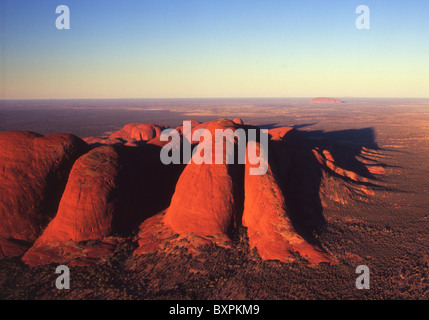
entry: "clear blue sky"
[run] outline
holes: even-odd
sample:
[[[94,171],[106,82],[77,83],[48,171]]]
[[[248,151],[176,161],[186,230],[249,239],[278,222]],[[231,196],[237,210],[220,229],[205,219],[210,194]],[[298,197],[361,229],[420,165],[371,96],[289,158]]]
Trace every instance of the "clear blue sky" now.
[[[60,0],[0,0],[1,47],[0,52],[0,98],[120,98],[227,97],[308,97],[316,96],[357,97],[429,97],[429,0],[400,1],[364,0],[305,0],[297,1],[275,0],[119,0],[112,1]],[[69,6],[71,15],[71,30],[59,30],[55,29],[56,7],[62,4]],[[371,30],[356,30],[356,6],[366,4],[371,12]]]

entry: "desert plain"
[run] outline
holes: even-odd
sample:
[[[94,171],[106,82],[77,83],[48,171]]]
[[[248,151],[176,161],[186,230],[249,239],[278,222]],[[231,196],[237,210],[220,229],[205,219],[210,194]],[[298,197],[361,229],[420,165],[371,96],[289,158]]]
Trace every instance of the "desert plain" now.
[[[299,165],[300,159],[295,159],[288,170],[295,171],[294,182],[303,193],[293,194],[290,205],[298,234],[325,256],[311,259],[297,250],[282,261],[265,256],[254,247],[249,228],[239,223],[228,234],[228,246],[209,241],[198,247],[177,245],[177,235],[173,235],[160,247],[142,250],[142,237],[149,242],[138,221],[125,235],[109,234],[113,239],[121,238],[102,259],[80,261],[71,264],[71,290],[58,290],[55,286],[55,268],[66,260],[37,265],[26,253],[34,244],[35,240],[14,240],[23,252],[10,258],[5,253],[0,261],[0,299],[387,299],[429,299],[429,99],[342,98],[343,103],[310,103],[311,98],[236,99],[157,99],[25,101],[11,100],[0,101],[0,132],[27,131],[40,134],[69,133],[87,141],[92,151],[82,151],[82,155],[95,150],[106,140],[129,123],[151,123],[176,128],[189,119],[204,123],[224,119],[240,118],[244,124],[272,130],[287,127],[300,133],[299,145],[288,151],[294,156],[296,147],[313,152],[318,175],[304,169],[294,170],[293,163]],[[151,214],[143,220],[150,220],[170,205],[180,173],[166,181],[147,190],[167,190],[161,206],[151,207]],[[367,265],[370,271],[370,290],[358,290],[354,284],[358,275],[354,272],[359,265]],[[298,186],[305,179],[316,180],[317,192],[306,193],[306,184]],[[92,240],[72,244],[86,254],[92,247]],[[55,215],[43,222],[43,229],[34,231],[36,239],[44,232],[47,225]],[[301,209],[306,212],[308,203],[313,203],[310,215],[300,216]],[[144,209],[150,199],[142,198],[139,205]],[[8,200],[0,193],[0,201],[4,204]],[[146,148],[138,143],[130,149]],[[4,220],[8,213],[4,211],[0,215]],[[162,230],[155,229],[154,233],[162,234]],[[209,196],[214,191],[207,186]],[[108,150],[96,155],[102,157]]]

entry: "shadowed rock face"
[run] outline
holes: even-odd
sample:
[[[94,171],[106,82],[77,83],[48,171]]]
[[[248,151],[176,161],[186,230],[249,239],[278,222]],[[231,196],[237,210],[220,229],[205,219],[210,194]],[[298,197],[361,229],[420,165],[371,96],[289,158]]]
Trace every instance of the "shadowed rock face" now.
[[[249,171],[252,166],[247,160],[245,172],[245,198],[243,216],[243,225],[247,227],[250,247],[256,247],[259,255],[265,260],[273,260],[288,261],[294,259],[294,252],[298,253],[305,258],[311,263],[331,262],[330,257],[318,247],[307,242],[296,230],[288,214],[289,211],[285,200],[284,193],[278,182],[278,178],[288,179],[292,175],[287,172],[281,172],[277,179],[274,175],[270,164],[266,175],[250,175]],[[257,151],[260,148],[258,143]]]
[[[0,138],[0,238],[33,241],[40,235],[46,225],[55,214],[71,168],[76,159],[89,150],[87,144],[75,136],[67,134],[56,134],[45,136],[29,132],[2,132]]]
[[[322,173],[319,164],[315,158],[310,146],[299,131],[295,130],[290,130],[278,140],[273,139],[271,150],[277,155],[272,157],[273,170],[284,193],[285,200],[288,205],[288,215],[291,219],[296,229],[298,229],[302,236],[306,235],[311,239],[313,230],[325,222],[322,213],[322,207],[319,194],[322,177]]]
[[[23,255],[28,249],[30,245],[29,243],[21,241],[14,239],[6,239],[0,238],[0,259],[11,257],[15,257]]]
[[[320,98],[315,98],[310,101],[310,103],[317,104],[339,104],[343,103],[343,101],[339,99],[323,97],[318,97]]]
[[[87,137],[83,139],[91,148],[92,149],[102,146],[106,145],[119,146],[123,145],[130,146],[138,146],[139,142],[133,139],[126,140],[119,138],[113,138],[107,137],[109,138],[93,137]]]

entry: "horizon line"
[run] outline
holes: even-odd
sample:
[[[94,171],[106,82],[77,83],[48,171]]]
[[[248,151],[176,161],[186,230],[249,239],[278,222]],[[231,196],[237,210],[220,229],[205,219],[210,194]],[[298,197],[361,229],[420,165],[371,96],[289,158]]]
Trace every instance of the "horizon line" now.
[[[327,98],[350,99],[429,99],[429,97],[397,97],[375,96],[297,96],[283,97],[267,96],[265,97],[133,97],[127,98],[123,97],[117,98],[7,98],[5,99],[0,97],[0,101],[47,101],[88,100],[192,100],[205,99],[209,100],[224,99],[302,99]]]

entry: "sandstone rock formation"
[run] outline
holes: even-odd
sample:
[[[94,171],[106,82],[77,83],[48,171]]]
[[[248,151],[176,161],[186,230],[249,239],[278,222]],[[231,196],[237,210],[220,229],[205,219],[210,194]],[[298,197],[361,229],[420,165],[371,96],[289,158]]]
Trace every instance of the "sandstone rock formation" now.
[[[207,142],[213,147],[211,156],[213,164],[197,164],[193,161],[186,166],[178,182],[169,208],[167,209],[164,220],[165,224],[174,232],[180,234],[187,233],[204,237],[208,236],[213,237],[219,236],[224,240],[231,230],[236,222],[236,217],[241,207],[239,194],[240,190],[241,176],[240,167],[236,165],[225,164],[225,152],[226,144],[224,144],[222,164],[215,164],[215,151],[214,140]],[[214,138],[216,129],[230,129],[234,130],[237,128],[236,124],[228,120],[218,120],[207,123],[206,127]],[[198,145],[197,155],[203,152],[203,142]]]
[[[106,145],[114,145],[121,146],[119,145],[134,146],[138,146],[139,142],[134,139],[130,139],[126,140],[121,138],[113,138],[109,137],[105,138],[99,137],[87,137],[83,139],[92,149],[95,148]]]
[[[201,248],[212,244],[232,249],[236,240],[231,241],[241,226],[246,227],[250,247],[255,249],[262,259],[288,261],[300,256],[311,263],[335,263],[336,259],[321,249],[321,245],[314,239],[313,232],[324,223],[322,205],[331,200],[343,204],[347,203],[347,197],[360,196],[360,200],[375,193],[372,176],[386,173],[385,167],[378,162],[375,151],[363,148],[345,161],[340,158],[341,152],[327,143],[321,148],[306,140],[302,133],[291,127],[269,129],[268,171],[263,175],[249,175],[250,170],[261,165],[252,165],[247,157],[246,164],[238,163],[237,155],[240,145],[236,136],[226,138],[234,147],[234,164],[226,163],[227,144],[224,139],[223,149],[215,148],[216,129],[243,133],[247,141],[251,129],[260,129],[243,123],[237,118],[232,121],[224,119],[202,123],[191,121],[191,132],[204,134],[196,141],[190,141],[194,151],[191,162],[181,165],[164,165],[160,159],[161,148],[169,142],[160,140],[161,131],[167,126],[150,124],[131,124],[107,138],[90,137],[85,139],[92,147],[73,135],[59,134],[44,137],[31,132],[7,132],[0,135],[0,258],[23,255],[22,260],[31,266],[53,263],[82,266],[98,263],[110,256],[121,242],[134,240],[138,241],[137,255],[160,251],[170,253],[180,247],[195,255],[201,253]],[[357,171],[346,165],[353,160],[362,167]],[[186,138],[183,134],[183,127],[178,127],[182,147]],[[211,135],[211,140],[206,135],[197,129],[206,129]],[[133,239],[133,232],[139,230],[138,236]],[[201,163],[202,158],[213,163]],[[256,146],[260,149],[257,137]]]
[[[29,245],[27,242],[20,241],[13,239],[6,239],[0,238],[0,259],[11,257],[15,257],[20,256],[25,253],[28,249]]]
[[[87,144],[75,136],[67,134],[56,134],[45,136],[29,132],[2,132],[0,137],[0,238],[4,238],[3,243],[8,239],[21,240],[31,242],[37,238],[55,214],[71,168],[76,159],[89,150]],[[3,252],[11,252],[4,248]]]
[[[232,120],[234,121],[233,122],[239,125],[243,125],[244,123],[241,118],[236,118]]]
[[[305,229],[320,222],[321,207],[310,198],[301,199],[309,195],[317,197],[320,175],[313,176],[311,181],[296,181],[297,175],[310,168],[315,164],[313,156],[299,149],[303,137],[290,126],[268,130],[271,138],[269,152],[270,165],[267,174],[261,176],[248,174],[251,167],[248,160],[246,165],[208,164],[196,164],[192,162],[187,165],[179,180],[170,206],[166,211],[142,224],[139,235],[139,248],[135,251],[137,255],[165,249],[165,241],[180,246],[183,240],[187,242],[186,248],[195,254],[195,247],[213,243],[223,246],[228,246],[228,238],[241,224],[247,227],[250,247],[256,247],[259,254],[263,259],[292,260],[298,253],[311,263],[334,262],[316,243],[310,243],[295,227]],[[196,129],[203,127],[214,133],[215,129],[238,129],[238,125],[225,119],[197,125]],[[299,201],[308,203],[299,208],[295,207]],[[297,186],[299,191],[290,191],[292,185]],[[299,194],[302,190],[309,187],[310,191],[304,191],[303,197]],[[200,142],[197,151],[203,149]],[[291,202],[291,209],[287,205],[287,201]],[[172,234],[176,234],[180,237],[175,239]],[[242,175],[245,169],[246,175]]]
[[[339,99],[334,98],[320,97],[319,98],[315,98],[310,101],[310,103],[317,104],[339,104],[343,103],[343,101]]]
[[[191,127],[192,133],[195,129],[195,128],[199,126],[200,124],[201,126],[201,122],[194,120],[184,120],[186,121],[190,121],[191,125]],[[183,125],[181,125],[176,128],[176,129],[179,133],[183,135]]]
[[[112,244],[119,240],[111,237],[117,235],[126,236],[146,218],[163,209],[167,206],[172,192],[172,186],[177,178],[178,174],[167,168],[159,161],[159,147],[155,145],[146,145],[139,148],[132,148],[120,146],[103,146],[95,149],[80,158],[74,165],[65,191],[59,206],[58,213],[35,244],[23,257],[24,262],[30,265],[36,265],[62,261],[71,261],[86,255],[87,248],[79,250],[75,243],[93,240],[98,241],[96,245],[92,244],[93,251],[101,253],[96,257],[100,258],[111,252],[106,249],[106,239],[110,241],[109,248],[114,249]]]
[[[142,124],[138,123],[126,124],[121,130],[120,130],[112,134],[110,138],[122,139],[127,140],[133,139],[137,141],[148,141],[160,136],[161,132],[168,127],[164,125],[153,124],[149,123]]]
[[[245,175],[245,198],[242,224],[248,228],[249,246],[257,248],[258,254],[265,260],[272,260],[289,261],[294,259],[294,252],[298,253],[305,258],[311,263],[331,262],[330,257],[318,247],[310,244],[301,236],[296,231],[288,214],[287,205],[282,191],[270,167],[265,175],[253,175],[249,174],[249,170],[253,165],[247,161]]]

